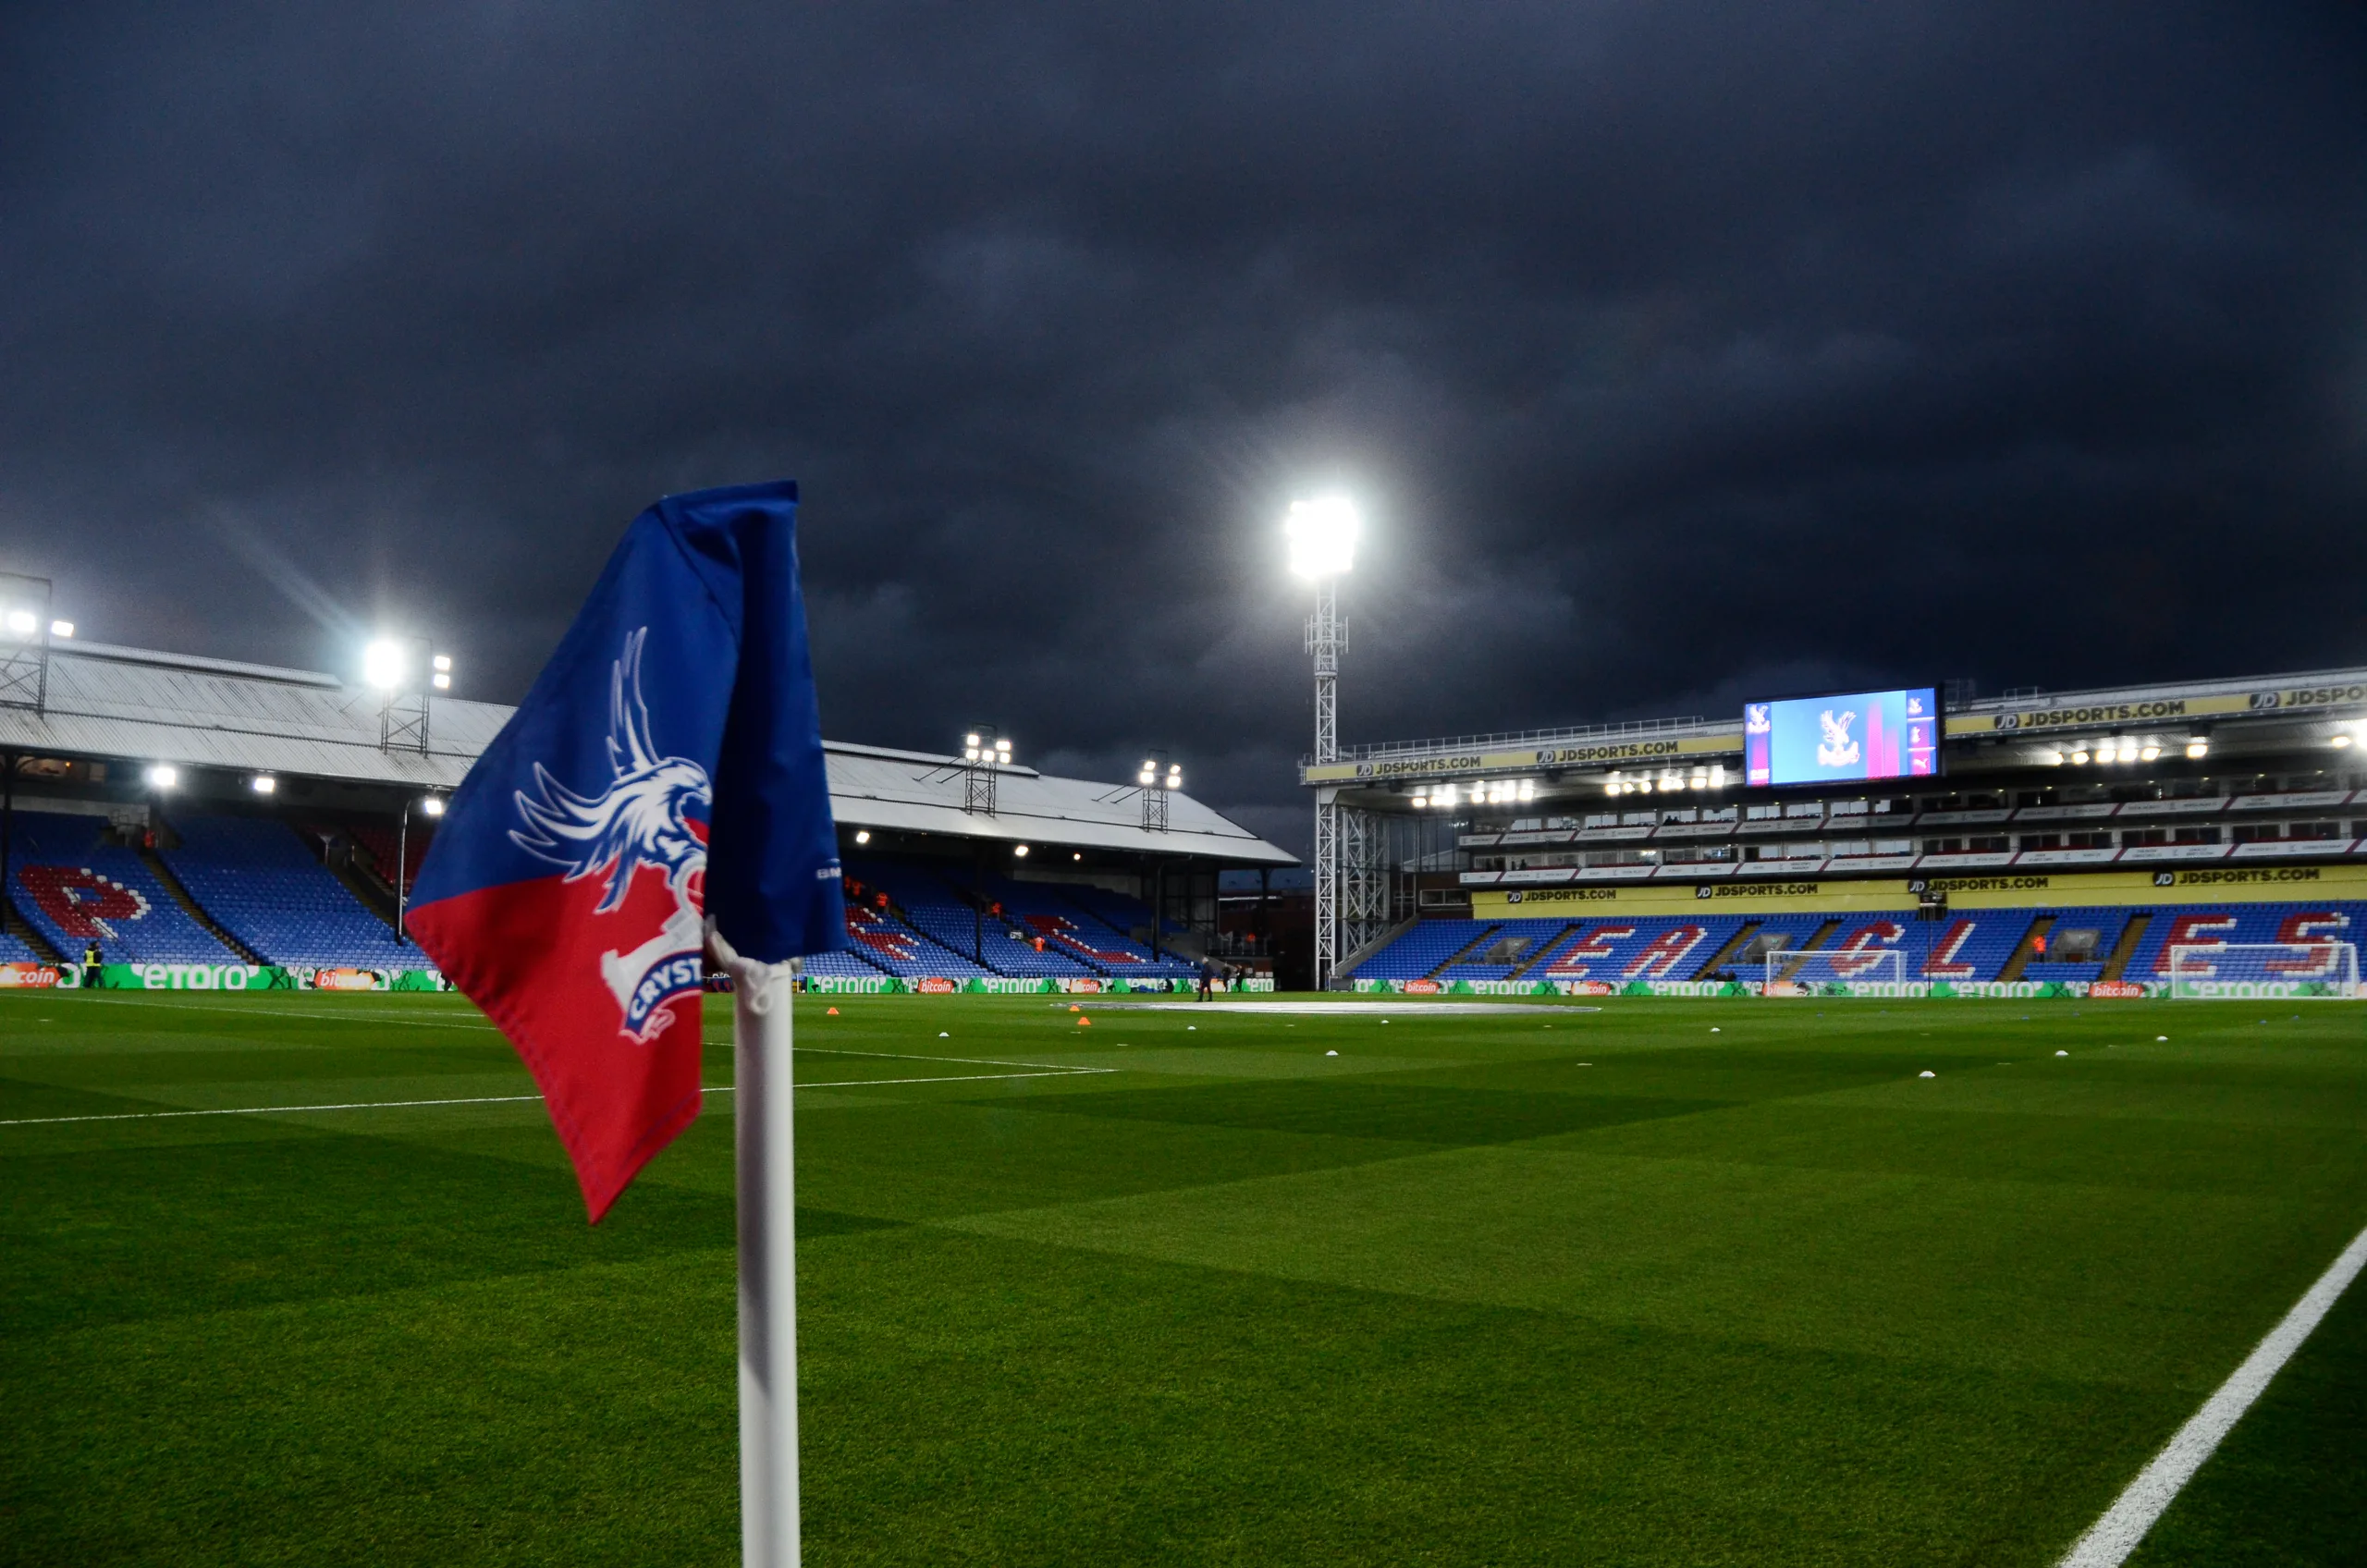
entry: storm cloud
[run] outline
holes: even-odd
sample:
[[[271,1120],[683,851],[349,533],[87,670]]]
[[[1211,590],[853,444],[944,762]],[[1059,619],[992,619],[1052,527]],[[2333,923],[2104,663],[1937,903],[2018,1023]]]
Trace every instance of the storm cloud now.
[[[1195,792],[1296,848],[1307,836],[1290,771],[1310,731],[1301,590],[1282,575],[1276,520],[1293,495],[1343,485],[1367,506],[1342,711],[1349,741],[1727,710],[1752,688],[1970,675],[1988,688],[2329,667],[2367,660],[2360,568],[2367,492],[2367,28],[2355,6],[1664,4],[1041,8],[417,5],[402,7],[12,6],[0,22],[0,566],[55,576],[61,606],[96,639],[343,669],[370,626],[429,630],[460,658],[467,694],[515,700],[632,514],[662,492],[780,475],[799,478],[826,728],[835,738],[934,749],[990,720],[1042,766],[1110,776],[1156,745],[1185,760]]]

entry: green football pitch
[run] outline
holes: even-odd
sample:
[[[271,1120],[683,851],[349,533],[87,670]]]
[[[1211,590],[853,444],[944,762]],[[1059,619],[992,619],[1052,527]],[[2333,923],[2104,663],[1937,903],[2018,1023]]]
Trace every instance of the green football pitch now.
[[[1404,999],[1353,1018],[1056,1004],[1030,998],[801,998],[797,1156],[804,1532],[810,1563],[2037,1564],[2055,1560],[2367,1223],[2367,1030],[2345,1004],[1647,1000],[1456,1014]],[[724,1094],[594,1230],[529,1083],[504,1042],[457,998],[0,994],[0,1562],[10,1563],[733,1563],[738,1560],[730,1098]],[[2138,1563],[2358,1562],[2367,1532],[2367,1283],[2346,1296],[2155,1529]],[[708,998],[709,1084],[730,1085],[729,1010]]]

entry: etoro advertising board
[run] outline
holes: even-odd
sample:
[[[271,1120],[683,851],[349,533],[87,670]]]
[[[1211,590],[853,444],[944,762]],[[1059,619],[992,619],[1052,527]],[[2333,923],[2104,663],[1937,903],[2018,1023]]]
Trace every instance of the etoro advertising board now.
[[[1752,702],[1744,704],[1745,783],[1753,787],[1783,787],[1932,777],[1941,772],[1941,718],[1936,688],[1923,687]]]

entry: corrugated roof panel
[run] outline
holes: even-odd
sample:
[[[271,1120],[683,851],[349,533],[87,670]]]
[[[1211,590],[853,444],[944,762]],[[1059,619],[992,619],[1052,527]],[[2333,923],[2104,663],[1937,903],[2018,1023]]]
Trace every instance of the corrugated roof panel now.
[[[379,748],[381,696],[372,688],[338,685],[328,676],[117,648],[53,648],[46,713],[0,706],[0,745],[37,753],[448,790],[456,787],[515,709],[447,697],[433,700],[428,754]],[[966,812],[963,768],[955,758],[876,747],[826,743],[834,813],[851,826],[1062,846],[1220,857],[1248,864],[1293,864],[1296,860],[1181,791],[1170,793],[1166,831],[1144,830],[1137,787],[1049,777],[1018,766],[998,776],[998,813],[990,817]]]

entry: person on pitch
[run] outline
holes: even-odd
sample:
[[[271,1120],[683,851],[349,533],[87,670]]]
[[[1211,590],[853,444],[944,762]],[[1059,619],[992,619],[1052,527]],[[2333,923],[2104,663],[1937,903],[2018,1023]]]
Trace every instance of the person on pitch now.
[[[87,945],[81,961],[83,988],[96,988],[100,986],[103,969],[103,951],[94,937]]]

